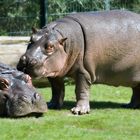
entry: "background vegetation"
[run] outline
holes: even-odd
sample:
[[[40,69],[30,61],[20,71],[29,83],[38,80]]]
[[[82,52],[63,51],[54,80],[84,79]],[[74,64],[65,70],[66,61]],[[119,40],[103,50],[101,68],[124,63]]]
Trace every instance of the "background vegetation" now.
[[[29,35],[30,33],[30,28],[33,26],[40,27],[40,19],[42,16],[40,13],[40,6],[41,0],[0,0],[0,35]],[[106,8],[105,0],[45,0],[48,1],[46,6],[47,10],[47,16],[48,14],[47,22],[49,22],[65,15],[72,12],[89,11],[105,10]],[[140,13],[140,0],[109,0],[110,2],[110,9],[126,9]]]

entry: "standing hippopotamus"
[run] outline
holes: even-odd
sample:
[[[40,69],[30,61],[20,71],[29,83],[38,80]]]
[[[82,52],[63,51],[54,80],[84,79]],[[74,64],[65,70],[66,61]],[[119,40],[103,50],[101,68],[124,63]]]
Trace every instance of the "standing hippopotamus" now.
[[[0,63],[0,116],[19,117],[29,115],[39,115],[47,111],[47,106],[45,101],[37,92],[33,86],[32,83],[30,76],[19,71],[4,64]]]
[[[93,84],[104,84],[116,86],[123,86],[132,87],[133,93],[130,103],[126,105],[126,107],[135,108],[140,108],[140,16],[134,12],[114,10],[116,11],[93,12],[79,13],[72,14],[65,17],[57,20],[49,24],[39,32],[43,36],[38,36],[38,32],[32,36],[26,52],[21,58],[17,66],[18,69],[23,71],[33,77],[48,77],[51,84],[52,90],[52,98],[48,106],[51,108],[59,108],[62,106],[64,97],[64,86],[63,77],[68,76],[75,78],[76,88],[76,98],[77,102],[75,107],[71,109],[72,113],[77,114],[84,114],[90,112],[89,97],[89,87]],[[37,38],[34,40],[34,36]]]

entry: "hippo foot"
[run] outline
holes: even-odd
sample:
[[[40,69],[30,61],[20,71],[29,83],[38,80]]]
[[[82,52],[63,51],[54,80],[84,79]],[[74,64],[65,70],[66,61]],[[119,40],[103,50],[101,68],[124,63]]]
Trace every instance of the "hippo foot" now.
[[[123,104],[122,107],[128,109],[139,109],[140,108],[140,104],[135,104],[130,103],[126,104]]]
[[[90,112],[90,108],[89,105],[77,105],[77,106],[71,109],[71,112],[76,115],[80,115],[87,114]]]
[[[60,109],[61,107],[58,103],[54,102],[50,101],[52,102],[48,102],[47,105],[49,109]]]

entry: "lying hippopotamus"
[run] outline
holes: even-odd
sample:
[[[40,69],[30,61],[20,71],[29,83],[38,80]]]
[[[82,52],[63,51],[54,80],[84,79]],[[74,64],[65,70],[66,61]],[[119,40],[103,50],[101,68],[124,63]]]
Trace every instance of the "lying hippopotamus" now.
[[[29,115],[37,115],[37,116],[47,111],[47,106],[45,101],[38,93],[33,86],[32,83],[30,76],[19,71],[4,64],[0,63],[0,116],[17,117],[19,117]]]
[[[49,108],[59,108],[62,106],[64,97],[64,86],[63,77],[68,76],[75,78],[76,88],[76,98],[77,102],[75,107],[71,109],[72,113],[77,114],[85,114],[90,111],[89,98],[89,87],[93,84],[104,84],[116,86],[123,86],[132,87],[133,93],[130,103],[124,106],[131,108],[140,108],[140,18],[139,14],[127,11],[122,11],[116,10],[114,11],[92,12],[81,13],[77,13],[69,15],[63,18],[57,20],[49,24],[45,27],[31,36],[31,39],[26,52],[21,58],[17,66],[18,69],[23,71],[33,77],[48,77],[51,84],[52,90],[52,99],[48,104]]]

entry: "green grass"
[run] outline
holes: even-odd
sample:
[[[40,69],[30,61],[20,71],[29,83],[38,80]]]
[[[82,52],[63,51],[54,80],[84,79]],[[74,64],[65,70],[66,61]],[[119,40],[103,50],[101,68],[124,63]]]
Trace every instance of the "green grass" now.
[[[73,107],[75,103],[74,86],[66,86],[66,95],[64,105],[61,110],[49,110],[44,116],[39,118],[29,117],[18,119],[0,118],[0,140],[138,140],[140,137],[140,110],[136,110],[124,109],[119,106],[123,103],[128,103],[130,99],[131,95],[131,88],[125,88],[121,87],[117,88],[107,86],[99,85],[95,85],[97,86],[92,86],[91,91],[91,110],[90,114],[85,115],[81,116],[72,115],[69,110]],[[42,92],[47,101],[50,100],[51,91],[49,87],[45,89],[43,88],[38,91]]]

